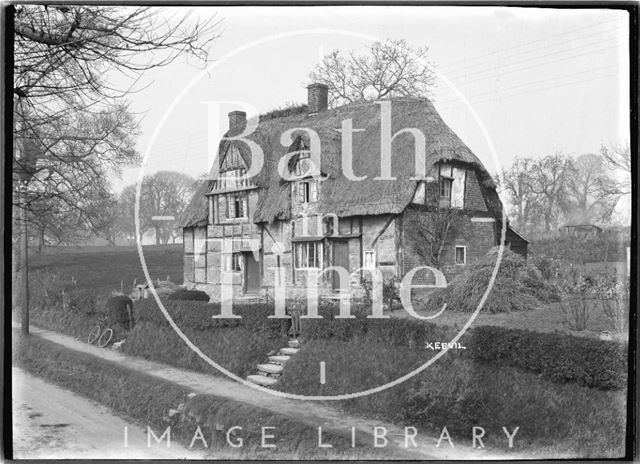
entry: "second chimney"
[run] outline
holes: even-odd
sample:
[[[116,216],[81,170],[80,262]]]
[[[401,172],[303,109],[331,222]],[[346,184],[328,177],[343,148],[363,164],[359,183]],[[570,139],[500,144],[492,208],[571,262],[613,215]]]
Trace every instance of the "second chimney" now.
[[[328,104],[328,86],[324,84],[320,83],[313,83],[307,87],[308,91],[308,114],[315,114],[327,110]]]
[[[229,132],[241,132],[245,129],[246,125],[246,112],[235,110],[237,111],[232,111],[228,113],[229,123]]]

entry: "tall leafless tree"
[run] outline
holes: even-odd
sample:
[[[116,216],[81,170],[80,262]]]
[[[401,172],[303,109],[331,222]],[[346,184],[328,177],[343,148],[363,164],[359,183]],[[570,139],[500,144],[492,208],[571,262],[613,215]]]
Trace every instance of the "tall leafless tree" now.
[[[196,189],[196,181],[191,177],[182,173],[170,171],[160,171],[152,175],[145,176],[141,186],[140,213],[141,229],[154,231],[156,244],[166,244],[171,239],[175,240],[179,235],[177,229],[179,225],[176,220],[182,213],[190,201]],[[165,217],[174,216],[174,221],[153,219],[159,216]]]
[[[566,214],[567,218],[582,222],[606,222],[611,215],[622,194],[620,189],[606,171],[603,158],[595,154],[586,154],[578,157],[574,160],[571,175],[567,180],[569,204]]]
[[[142,75],[150,69],[168,65],[182,55],[206,62],[210,45],[217,37],[215,20],[202,21],[192,20],[188,14],[180,16],[159,8],[59,5],[26,5],[14,5],[14,73],[13,77],[14,113],[13,193],[16,223],[22,231],[21,252],[14,255],[14,275],[22,282],[23,330],[28,331],[28,301],[26,251],[27,223],[31,206],[43,201],[56,201],[74,211],[80,220],[90,225],[97,219],[92,213],[99,211],[94,201],[103,201],[109,192],[108,174],[137,161],[135,146],[138,122],[128,107],[127,96],[141,89]]]
[[[373,43],[369,48],[367,54],[358,55],[353,51],[346,54],[336,49],[324,57],[322,61],[309,75],[310,81],[326,83],[329,87],[329,104],[334,107],[349,103],[375,100],[383,98],[428,96],[435,80],[434,65],[427,60],[428,47],[413,48],[404,40],[388,40]]]
[[[511,166],[507,169],[503,169],[496,182],[500,190],[506,194],[513,208],[513,216],[515,216],[515,221],[519,230],[526,234],[530,217],[536,198],[535,194],[532,188],[533,184],[530,169],[535,162],[533,159],[525,157],[522,158],[518,157],[513,162]]]
[[[600,152],[608,168],[615,172],[615,176],[618,183],[618,187],[624,196],[631,193],[631,159],[629,145],[618,143],[610,147],[602,146]]]
[[[571,158],[557,152],[556,154],[547,156],[535,162],[531,167],[531,189],[538,197],[537,205],[542,216],[545,232],[550,232],[557,224],[558,219],[561,213],[565,210],[568,203],[568,181],[573,173],[573,164]]]

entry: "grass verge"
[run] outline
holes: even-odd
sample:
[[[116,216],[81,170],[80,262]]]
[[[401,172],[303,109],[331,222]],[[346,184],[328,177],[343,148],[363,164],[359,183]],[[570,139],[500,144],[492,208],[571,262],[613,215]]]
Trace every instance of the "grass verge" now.
[[[150,426],[158,437],[170,425],[172,439],[189,446],[199,426],[208,445],[206,448],[200,439],[195,442],[194,449],[206,449],[217,458],[268,459],[288,458],[313,459],[397,458],[402,456],[398,450],[370,450],[361,445],[352,450],[349,437],[323,432],[323,442],[334,444],[332,449],[318,449],[318,434],[317,429],[274,414],[268,411],[236,402],[207,395],[191,395],[188,389],[83,353],[68,349],[34,335],[14,340],[13,360],[14,364],[37,376],[110,407],[114,412],[144,427]],[[232,426],[243,427],[236,438],[243,438],[242,448],[233,448],[227,444],[225,433]],[[262,426],[274,427],[276,449],[262,448]],[[171,416],[171,410],[180,412]]]
[[[473,426],[483,427],[487,433],[485,445],[504,449],[508,444],[502,426],[511,431],[520,426],[513,451],[524,451],[540,457],[610,458],[623,456],[625,449],[625,425],[626,411],[624,391],[605,391],[580,386],[574,383],[555,383],[530,372],[466,358],[450,351],[423,372],[402,384],[381,392],[342,402],[336,405],[349,412],[365,414],[378,419],[415,426],[438,435],[445,425],[455,441],[469,444]],[[363,390],[398,378],[425,362],[429,357],[422,352],[405,348],[390,350],[386,344],[360,340],[347,341],[316,339],[304,343],[300,351],[288,362],[278,389],[308,395],[330,395]],[[330,359],[326,367],[327,377],[325,385],[319,385],[317,375],[319,362]]]

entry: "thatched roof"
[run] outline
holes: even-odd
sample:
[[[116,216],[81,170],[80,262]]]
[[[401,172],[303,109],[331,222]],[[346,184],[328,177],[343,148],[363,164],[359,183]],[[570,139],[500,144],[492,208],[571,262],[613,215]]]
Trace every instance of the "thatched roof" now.
[[[194,195],[189,203],[179,218],[179,222],[184,227],[199,227],[206,226],[208,222],[208,202],[206,194],[209,190],[209,182],[205,180],[200,182]]]
[[[321,172],[328,177],[322,182],[320,213],[333,213],[340,217],[363,215],[396,214],[402,212],[412,199],[417,183],[409,178],[415,176],[414,161],[414,137],[409,134],[401,134],[392,142],[391,173],[397,180],[375,180],[380,174],[381,154],[380,141],[380,104],[369,102],[343,106],[312,115],[296,114],[261,121],[256,130],[249,138],[260,145],[265,155],[264,166],[254,181],[261,188],[256,212],[253,218],[254,222],[271,222],[276,219],[288,219],[290,215],[290,187],[277,173],[277,163],[281,157],[299,147],[297,142],[290,147],[283,147],[280,142],[283,132],[295,128],[311,128],[319,135],[321,142]],[[486,192],[490,191],[487,200],[499,200],[490,176],[479,160],[442,119],[431,102],[424,98],[404,98],[391,101],[392,134],[404,128],[417,128],[425,135],[427,144],[427,165],[432,166],[439,161],[460,162],[477,169]],[[351,181],[344,176],[341,163],[341,122],[347,119],[352,119],[354,129],[366,129],[353,134],[353,171],[356,176],[367,176],[367,180]],[[223,141],[220,145],[221,154],[233,144],[237,147],[249,166],[252,158],[246,144],[238,141]],[[300,131],[300,138],[309,146],[307,133]]]

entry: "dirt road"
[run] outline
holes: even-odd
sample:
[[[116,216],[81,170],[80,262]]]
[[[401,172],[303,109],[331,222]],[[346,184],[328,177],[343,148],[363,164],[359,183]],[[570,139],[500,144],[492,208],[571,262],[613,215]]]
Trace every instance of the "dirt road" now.
[[[13,407],[14,458],[19,459],[66,458],[101,459],[134,459],[138,458],[155,459],[205,459],[204,453],[189,450],[173,441],[168,449],[166,443],[158,444],[152,439],[150,448],[147,444],[147,436],[145,430],[114,415],[106,407],[39,379],[18,368],[12,367]],[[125,448],[125,427],[128,445]]]

